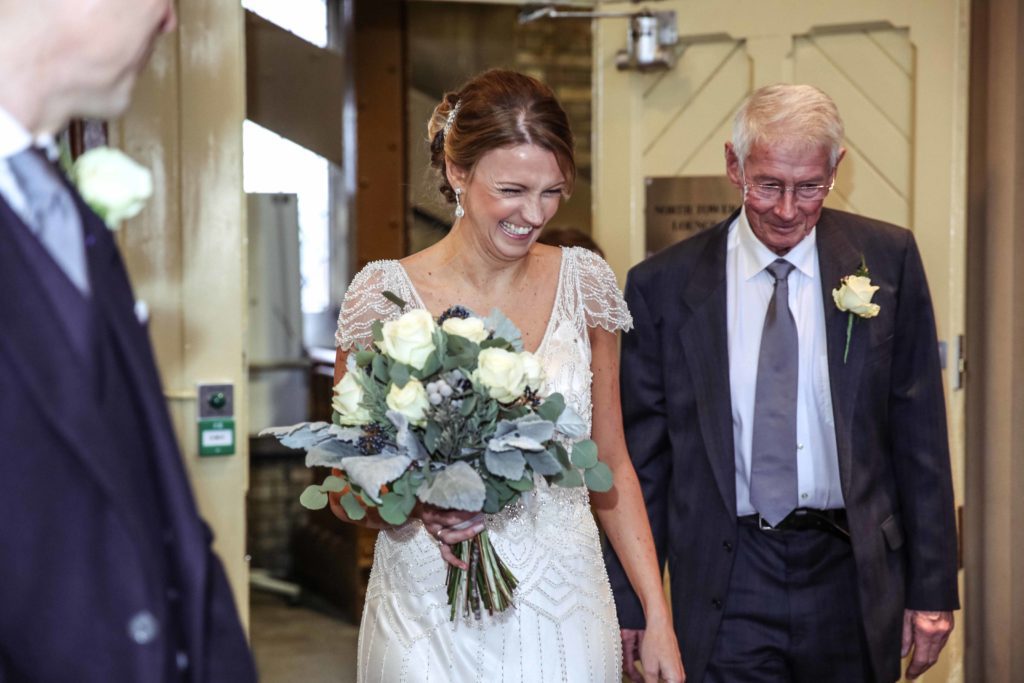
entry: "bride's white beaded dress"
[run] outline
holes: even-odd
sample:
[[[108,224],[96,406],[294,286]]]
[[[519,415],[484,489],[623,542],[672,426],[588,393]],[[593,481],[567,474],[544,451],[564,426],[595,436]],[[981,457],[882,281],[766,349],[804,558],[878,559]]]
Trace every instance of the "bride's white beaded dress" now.
[[[435,541],[418,520],[379,534],[363,614],[358,646],[358,682],[369,683],[549,682],[618,683],[621,679],[621,646],[615,609],[586,488],[549,487],[538,475],[535,490],[524,495],[520,502],[485,520],[494,547],[519,580],[512,609],[492,616],[485,614],[478,621],[460,616],[450,622],[445,583],[447,570]],[[600,327],[612,332],[631,329],[632,320],[610,268],[599,256],[581,248],[563,248],[557,293],[548,325],[536,353],[547,375],[543,393],[558,392],[591,425],[591,351],[587,328]],[[372,321],[397,318],[401,311],[381,294],[389,290],[415,307],[426,308],[399,261],[379,261],[368,264],[351,282],[339,319],[337,342],[343,351],[372,342]]]

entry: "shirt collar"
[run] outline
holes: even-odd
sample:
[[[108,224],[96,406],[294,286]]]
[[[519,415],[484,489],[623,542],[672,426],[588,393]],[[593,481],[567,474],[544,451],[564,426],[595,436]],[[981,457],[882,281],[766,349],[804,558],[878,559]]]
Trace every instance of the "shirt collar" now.
[[[757,238],[749,224],[744,207],[738,218],[738,241],[741,271],[744,280],[749,280],[763,271],[767,266],[780,257],[772,251]],[[814,261],[816,253],[816,230],[812,229],[809,234],[781,258],[787,260],[799,271],[809,277],[814,277]]]
[[[4,108],[0,106],[0,159],[5,159],[15,155],[33,145],[37,146],[44,150],[51,161],[56,159],[59,153],[53,136],[48,134],[33,139],[31,133]]]
[[[6,158],[14,155],[29,147],[32,143],[32,137],[27,129],[2,107],[0,107],[0,158]]]

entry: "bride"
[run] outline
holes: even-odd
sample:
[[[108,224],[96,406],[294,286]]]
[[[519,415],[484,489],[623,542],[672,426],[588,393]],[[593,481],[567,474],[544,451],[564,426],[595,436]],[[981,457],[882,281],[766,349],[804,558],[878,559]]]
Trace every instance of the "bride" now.
[[[550,487],[538,476],[536,489],[499,514],[485,516],[420,506],[409,523],[393,528],[374,515],[361,522],[383,529],[377,541],[359,638],[358,680],[368,682],[551,681],[620,682],[622,641],[590,502],[644,605],[647,628],[639,653],[648,681],[685,679],[640,490],[623,438],[619,399],[616,331],[630,329],[632,321],[608,264],[589,250],[538,245],[537,237],[571,190],[575,176],[572,136],[565,113],[548,88],[529,76],[495,69],[476,77],[441,101],[428,124],[433,166],[439,171],[442,193],[455,207],[455,222],[449,234],[438,243],[403,260],[371,262],[351,281],[339,319],[336,382],[342,378],[351,349],[372,342],[371,322],[398,316],[399,310],[381,295],[386,290],[436,316],[456,303],[483,315],[498,307],[521,329],[525,349],[536,353],[547,375],[543,393],[559,392],[589,422],[602,459],[612,470],[615,485],[608,493],[588,495],[587,489]],[[519,581],[512,609],[476,620],[450,619],[445,588],[446,563],[464,567],[449,548],[486,528],[496,549]],[[330,504],[337,517],[350,522],[335,495]]]

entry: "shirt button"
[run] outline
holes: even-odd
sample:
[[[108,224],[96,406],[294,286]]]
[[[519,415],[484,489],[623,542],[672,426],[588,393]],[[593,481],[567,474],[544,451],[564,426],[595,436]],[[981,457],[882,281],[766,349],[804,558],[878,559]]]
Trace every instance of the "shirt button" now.
[[[801,497],[802,500],[805,500],[809,498],[809,494],[807,493],[802,493],[800,497]]]
[[[804,446],[802,443],[798,443],[798,450],[803,450]]]
[[[159,625],[155,617],[149,611],[143,610],[134,615],[130,620],[128,624],[128,631],[131,638],[137,645],[144,645],[154,641],[159,632]]]

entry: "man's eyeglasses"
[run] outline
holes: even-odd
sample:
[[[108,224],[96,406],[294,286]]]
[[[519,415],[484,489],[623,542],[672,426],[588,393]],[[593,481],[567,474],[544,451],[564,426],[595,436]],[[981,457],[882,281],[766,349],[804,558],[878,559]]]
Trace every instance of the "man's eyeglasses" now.
[[[744,190],[753,198],[759,201],[770,202],[774,203],[780,201],[786,192],[792,192],[797,201],[822,201],[833,188],[835,182],[834,178],[828,185],[820,185],[804,184],[793,186],[787,186],[777,183],[756,184],[752,183],[743,183]]]

